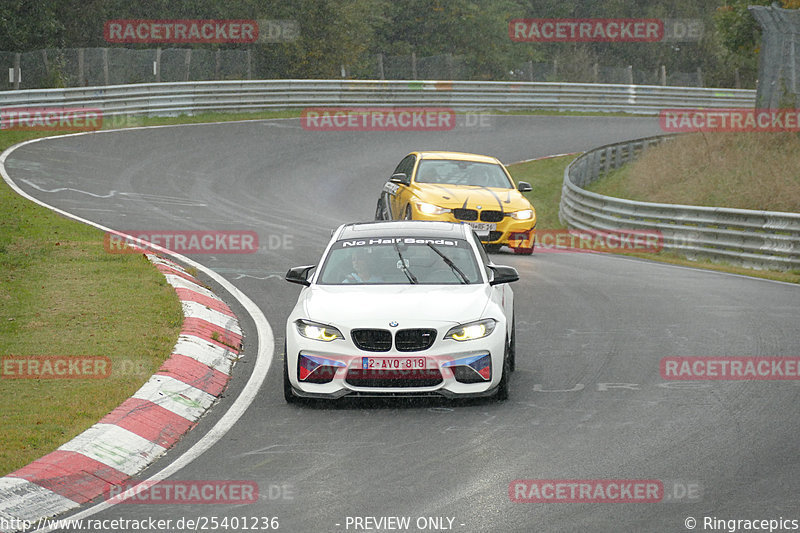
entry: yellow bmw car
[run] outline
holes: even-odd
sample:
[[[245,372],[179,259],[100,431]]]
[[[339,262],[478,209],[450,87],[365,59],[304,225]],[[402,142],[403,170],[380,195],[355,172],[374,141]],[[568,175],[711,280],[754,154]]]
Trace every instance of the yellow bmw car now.
[[[534,246],[536,219],[535,209],[521,193],[532,190],[530,183],[521,181],[516,185],[505,167],[496,158],[468,153],[423,151],[411,153],[402,159],[384,187],[377,204],[376,220],[434,220],[463,223],[472,226],[488,250],[494,251],[507,244],[515,253],[531,254]]]

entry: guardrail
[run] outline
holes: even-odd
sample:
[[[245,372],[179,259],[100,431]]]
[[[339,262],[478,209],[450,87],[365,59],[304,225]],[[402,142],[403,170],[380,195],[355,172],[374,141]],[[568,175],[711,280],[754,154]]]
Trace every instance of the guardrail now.
[[[649,147],[673,139],[674,135],[647,138],[599,147],[578,157],[565,170],[559,213],[561,222],[571,227],[586,230],[652,230],[662,232],[665,249],[682,253],[691,259],[702,257],[757,269],[771,269],[784,270],[800,268],[800,214],[778,212],[642,202],[605,196],[584,190],[585,186],[612,170],[633,159]]]
[[[623,85],[526,82],[417,81],[309,80],[257,80],[253,81],[231,81],[160,83],[57,89],[41,89],[0,92],[0,107],[83,107],[100,108],[105,116],[132,115],[170,115],[217,111],[235,112],[322,106],[447,106],[457,110],[486,109],[536,109],[556,111],[598,111],[655,114],[662,108],[735,107],[754,107],[755,90]]]
[[[256,80],[141,84],[59,89],[42,89],[0,92],[0,109],[12,107],[83,107],[100,109],[104,117],[191,114],[212,111],[238,112],[318,106],[332,107],[345,106],[446,106],[456,110],[493,109],[536,109],[552,111],[589,111],[622,112],[652,115],[665,108],[721,108],[754,107],[755,91],[750,90],[624,85],[521,82],[320,80]],[[581,188],[601,174],[635,157],[644,147],[660,141],[646,139],[596,149],[576,159],[566,170],[560,209],[562,221],[581,229],[655,229],[663,232],[666,248],[762,268],[800,268],[800,215],[783,213],[634,202],[597,195]]]

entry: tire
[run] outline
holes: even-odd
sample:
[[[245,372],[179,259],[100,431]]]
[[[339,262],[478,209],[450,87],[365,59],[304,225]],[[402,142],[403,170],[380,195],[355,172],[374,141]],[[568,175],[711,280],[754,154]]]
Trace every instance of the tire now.
[[[487,253],[498,253],[502,245],[500,244],[492,244],[486,243],[485,242],[484,247]]]
[[[515,372],[516,346],[515,321],[515,314],[512,308],[512,323],[511,336],[509,344],[509,368],[511,372]]]
[[[515,254],[529,255],[533,255],[532,254],[535,248],[532,247],[528,248],[512,248]]]
[[[406,208],[403,219],[406,220],[413,220],[413,216],[410,204],[409,203]]]
[[[513,248],[512,249],[515,254],[530,255],[533,253],[535,246],[535,237],[534,239],[531,243],[531,245],[529,248],[525,247]]]
[[[378,221],[387,220],[385,211],[384,198],[378,198],[375,216],[375,220]]]
[[[497,388],[497,392],[495,398],[498,401],[506,401],[509,397],[509,380],[511,371],[509,361],[510,360],[509,353],[509,343],[506,343],[506,349],[504,355],[502,374],[501,380]]]
[[[286,349],[286,343],[284,346],[284,370],[283,374],[284,384],[284,396],[286,403],[291,404],[298,403],[299,397],[294,395],[292,386],[289,380],[288,371],[288,359]]]

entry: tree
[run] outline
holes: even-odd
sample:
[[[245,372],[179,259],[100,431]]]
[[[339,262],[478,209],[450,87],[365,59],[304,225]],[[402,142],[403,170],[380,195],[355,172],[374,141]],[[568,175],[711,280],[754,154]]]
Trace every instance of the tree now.
[[[280,13],[279,17],[297,20],[300,30],[300,37],[293,42],[258,45],[256,52],[256,60],[261,70],[271,77],[292,78],[340,78],[342,66],[348,73],[362,71],[369,60],[367,52],[374,37],[374,30],[383,15],[384,2],[369,0],[296,0],[291,3],[284,3],[272,13]]]
[[[526,62],[541,57],[536,48],[522,43],[514,43],[508,36],[508,20],[525,16],[524,2],[517,0],[499,0],[492,2],[476,2],[468,0],[397,0],[388,5],[384,20],[376,32],[376,39],[371,50],[373,54],[382,53],[390,55],[410,55],[413,51],[418,57],[451,55],[462,59],[468,72],[478,79],[507,79],[511,70],[518,68]],[[447,76],[448,72],[442,72],[442,76]]]
[[[38,48],[58,46],[59,42],[59,35],[63,29],[63,25],[59,22],[53,4],[37,1],[31,2],[24,0],[3,0],[3,6],[0,10],[0,50],[12,52],[22,52]]]
[[[743,76],[754,80],[757,76],[758,58],[760,47],[760,27],[747,8],[750,5],[771,5],[773,0],[726,0],[716,11],[714,19],[717,36],[723,50],[721,61],[727,63],[741,71]],[[800,0],[782,0],[781,6],[788,9],[800,9]]]

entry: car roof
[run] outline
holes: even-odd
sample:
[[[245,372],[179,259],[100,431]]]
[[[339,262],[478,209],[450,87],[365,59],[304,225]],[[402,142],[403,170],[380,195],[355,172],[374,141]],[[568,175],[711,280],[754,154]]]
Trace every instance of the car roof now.
[[[489,156],[470,153],[443,151],[420,151],[416,152],[422,159],[431,160],[429,159],[451,160],[455,160],[476,162],[491,163],[496,164],[501,163],[496,158]]]
[[[348,224],[344,225],[338,235],[337,240],[378,237],[411,237],[434,238],[465,238],[467,225],[458,223],[435,221],[421,221],[402,220],[398,221],[378,221]]]

